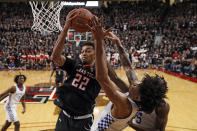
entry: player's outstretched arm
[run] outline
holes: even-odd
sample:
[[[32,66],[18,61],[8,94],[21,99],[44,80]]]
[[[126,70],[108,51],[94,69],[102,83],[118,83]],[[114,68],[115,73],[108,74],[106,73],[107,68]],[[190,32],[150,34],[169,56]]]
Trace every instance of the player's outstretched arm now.
[[[123,46],[122,45],[119,38],[114,34],[111,32],[110,31],[106,37],[107,38],[111,41],[117,45],[118,50],[120,57],[121,62],[125,70],[132,69],[132,65],[129,59],[130,58],[128,58]]]
[[[89,27],[91,31],[93,34],[95,42],[96,58],[96,78],[99,83],[112,103],[114,104],[113,112],[116,112],[114,117],[118,118],[122,118],[128,116],[128,113],[129,115],[131,111],[130,109],[132,108],[128,102],[126,95],[117,90],[117,86],[111,81],[108,75],[108,71],[107,64],[106,55],[104,49],[104,38],[106,34],[109,30],[104,31],[102,27],[102,23],[103,21],[101,16],[101,24],[99,23],[98,22],[95,17],[92,19],[93,27]]]
[[[10,87],[6,90],[4,92],[0,93],[0,100],[1,100],[5,97],[10,93],[14,93],[16,91],[16,87],[15,86],[11,86],[13,87]]]
[[[93,35],[95,44],[96,58],[96,78],[99,83],[104,90],[106,94],[112,102],[112,103],[116,104],[117,102],[115,101],[117,97],[117,93],[116,88],[117,88],[109,78],[108,75],[107,61],[106,56],[104,49],[104,43],[105,31],[103,29],[102,24],[100,24],[96,18],[97,17],[93,17],[91,20],[91,21],[93,25],[92,27],[89,27]]]
[[[108,74],[111,80],[115,83],[122,93],[125,93],[129,91],[129,86],[119,77],[117,75],[115,71],[112,66],[108,63],[107,64],[108,70]]]
[[[106,37],[107,38],[112,42],[116,44],[117,46],[120,57],[120,62],[121,60],[122,65],[126,71],[126,74],[130,85],[136,84],[138,83],[138,79],[137,76],[132,67],[131,61],[130,61],[126,52],[120,41],[120,40],[116,35],[111,32],[109,32]]]
[[[64,47],[64,42],[67,35],[68,30],[70,26],[71,20],[75,18],[76,16],[75,11],[77,10],[74,10],[72,11],[68,14],[66,19],[66,23],[62,31],[57,40],[53,50],[52,55],[53,62],[55,62],[57,66],[63,66],[66,60],[66,58],[62,55],[61,55],[63,51]]]

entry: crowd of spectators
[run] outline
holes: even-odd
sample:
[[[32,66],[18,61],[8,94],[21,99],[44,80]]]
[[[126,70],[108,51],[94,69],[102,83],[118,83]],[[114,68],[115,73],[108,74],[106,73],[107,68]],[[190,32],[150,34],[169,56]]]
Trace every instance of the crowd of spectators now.
[[[197,2],[193,0],[175,4],[169,7],[166,3],[158,2],[109,2],[107,7],[103,5],[98,8],[88,8],[92,13],[98,16],[104,15],[104,28],[113,27],[113,31],[117,34],[125,48],[133,64],[137,68],[161,68],[193,77],[197,77]],[[52,50],[59,33],[43,34],[39,32],[32,31],[31,27],[33,23],[33,17],[29,3],[0,3],[0,69],[49,69],[50,67]],[[108,41],[105,42],[107,58],[116,68],[120,67],[119,57],[117,51],[116,46]],[[79,52],[75,45],[75,43],[67,41],[65,44],[66,48],[65,49],[64,54],[72,58],[78,58]],[[67,13],[75,7],[64,7],[61,12],[61,17],[60,19],[62,26],[65,22],[65,17]]]

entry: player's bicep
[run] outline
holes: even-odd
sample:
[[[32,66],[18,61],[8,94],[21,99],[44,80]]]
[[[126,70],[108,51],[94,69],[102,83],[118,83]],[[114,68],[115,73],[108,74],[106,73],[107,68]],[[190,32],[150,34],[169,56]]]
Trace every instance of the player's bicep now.
[[[109,78],[108,76],[108,79],[104,80],[106,81],[99,82],[104,91],[108,97],[112,102],[113,104],[118,105],[122,103],[123,98],[122,98],[123,96],[121,92],[119,91],[118,90],[118,86],[117,88],[116,84],[113,83]]]
[[[14,86],[10,87],[3,93],[9,94],[7,93],[14,93],[16,91],[16,87]]]
[[[57,66],[61,66],[59,67],[63,66],[66,60],[66,57],[65,57],[61,55],[60,57],[57,57],[54,59],[53,60]]]
[[[16,91],[16,87],[15,86],[11,86],[13,87],[10,87],[6,90],[0,94],[0,98],[6,96],[10,93],[14,93]]]

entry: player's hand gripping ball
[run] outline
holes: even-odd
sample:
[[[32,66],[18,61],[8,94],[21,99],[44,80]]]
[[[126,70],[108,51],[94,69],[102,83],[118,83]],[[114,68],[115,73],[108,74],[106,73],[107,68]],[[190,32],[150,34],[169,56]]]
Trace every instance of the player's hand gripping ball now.
[[[76,12],[77,16],[71,21],[71,27],[77,32],[87,32],[89,29],[87,25],[86,25],[87,23],[90,27],[91,25],[90,21],[91,19],[94,15],[88,10],[83,8],[80,8],[76,10]]]

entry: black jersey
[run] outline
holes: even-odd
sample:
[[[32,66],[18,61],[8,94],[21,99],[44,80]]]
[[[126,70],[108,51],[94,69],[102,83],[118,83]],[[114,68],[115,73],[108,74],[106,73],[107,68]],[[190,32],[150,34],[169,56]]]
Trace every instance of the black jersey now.
[[[101,88],[98,82],[96,81],[95,76],[95,66],[91,67],[87,65],[84,65],[71,59],[67,58],[65,64],[60,68],[67,71],[67,78],[64,82],[63,86],[59,87],[57,90],[56,95],[58,99],[58,101],[56,101],[60,104],[56,104],[59,106],[71,115],[76,116],[78,116],[93,113],[93,109],[95,104],[95,99],[98,95],[100,91]]]
[[[61,68],[57,67],[55,67],[52,69],[56,72],[55,79],[56,83],[62,83],[64,79],[64,72]]]

